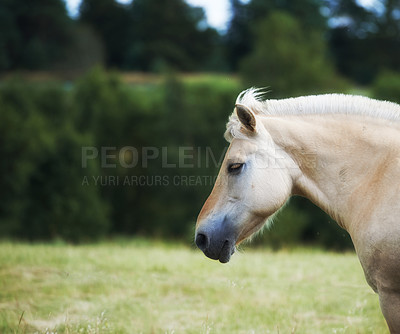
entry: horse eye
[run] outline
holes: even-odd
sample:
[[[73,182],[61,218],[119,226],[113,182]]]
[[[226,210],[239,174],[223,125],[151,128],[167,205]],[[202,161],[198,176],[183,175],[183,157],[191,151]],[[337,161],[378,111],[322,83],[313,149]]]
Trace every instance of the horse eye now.
[[[228,173],[233,174],[238,174],[242,169],[244,164],[242,163],[233,163],[228,166]]]

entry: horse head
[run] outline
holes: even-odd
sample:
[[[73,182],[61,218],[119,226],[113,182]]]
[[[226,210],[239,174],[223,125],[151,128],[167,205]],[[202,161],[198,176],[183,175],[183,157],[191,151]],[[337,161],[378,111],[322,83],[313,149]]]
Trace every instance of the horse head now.
[[[197,246],[209,257],[224,263],[228,262],[237,245],[259,230],[272,215],[283,206],[291,194],[293,185],[292,177],[293,161],[287,153],[277,146],[263,124],[267,117],[257,114],[257,109],[237,102],[227,127],[225,137],[230,143],[222,164],[213,189],[205,203],[197,219],[195,239]]]

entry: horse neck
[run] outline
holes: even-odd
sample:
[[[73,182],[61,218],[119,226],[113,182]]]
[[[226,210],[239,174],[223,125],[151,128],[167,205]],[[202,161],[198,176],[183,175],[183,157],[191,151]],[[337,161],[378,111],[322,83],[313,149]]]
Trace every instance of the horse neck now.
[[[400,143],[398,139],[398,128],[388,127],[376,120],[369,119],[361,121],[359,116],[355,117],[335,115],[328,116],[308,115],[309,116],[264,117],[263,122],[265,127],[272,137],[276,145],[287,152],[296,163],[300,171],[293,181],[293,194],[305,196],[329,214],[343,227],[350,231],[353,225],[371,219],[377,202],[376,198],[382,186],[382,175],[393,172],[397,165]],[[389,146],[397,149],[387,150]],[[396,161],[396,166],[391,162]]]

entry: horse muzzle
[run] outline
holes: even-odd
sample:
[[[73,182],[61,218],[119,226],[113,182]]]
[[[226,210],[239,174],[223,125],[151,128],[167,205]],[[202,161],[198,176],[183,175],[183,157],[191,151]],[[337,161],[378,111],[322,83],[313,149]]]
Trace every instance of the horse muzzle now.
[[[196,231],[195,240],[197,247],[204,252],[205,255],[211,259],[218,260],[222,263],[227,263],[235,251],[235,247],[237,236],[234,229],[225,217],[222,221],[216,221],[204,223],[201,224]]]

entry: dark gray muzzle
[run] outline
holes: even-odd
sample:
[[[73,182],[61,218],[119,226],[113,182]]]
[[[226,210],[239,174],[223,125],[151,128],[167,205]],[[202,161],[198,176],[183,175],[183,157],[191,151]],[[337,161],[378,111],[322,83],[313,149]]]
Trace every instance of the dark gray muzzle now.
[[[206,256],[214,260],[218,260],[222,263],[227,263],[230,259],[231,255],[235,252],[235,245],[237,237],[236,232],[227,218],[220,220],[215,220],[204,223],[200,225],[196,232],[195,241],[198,248],[203,251]]]

